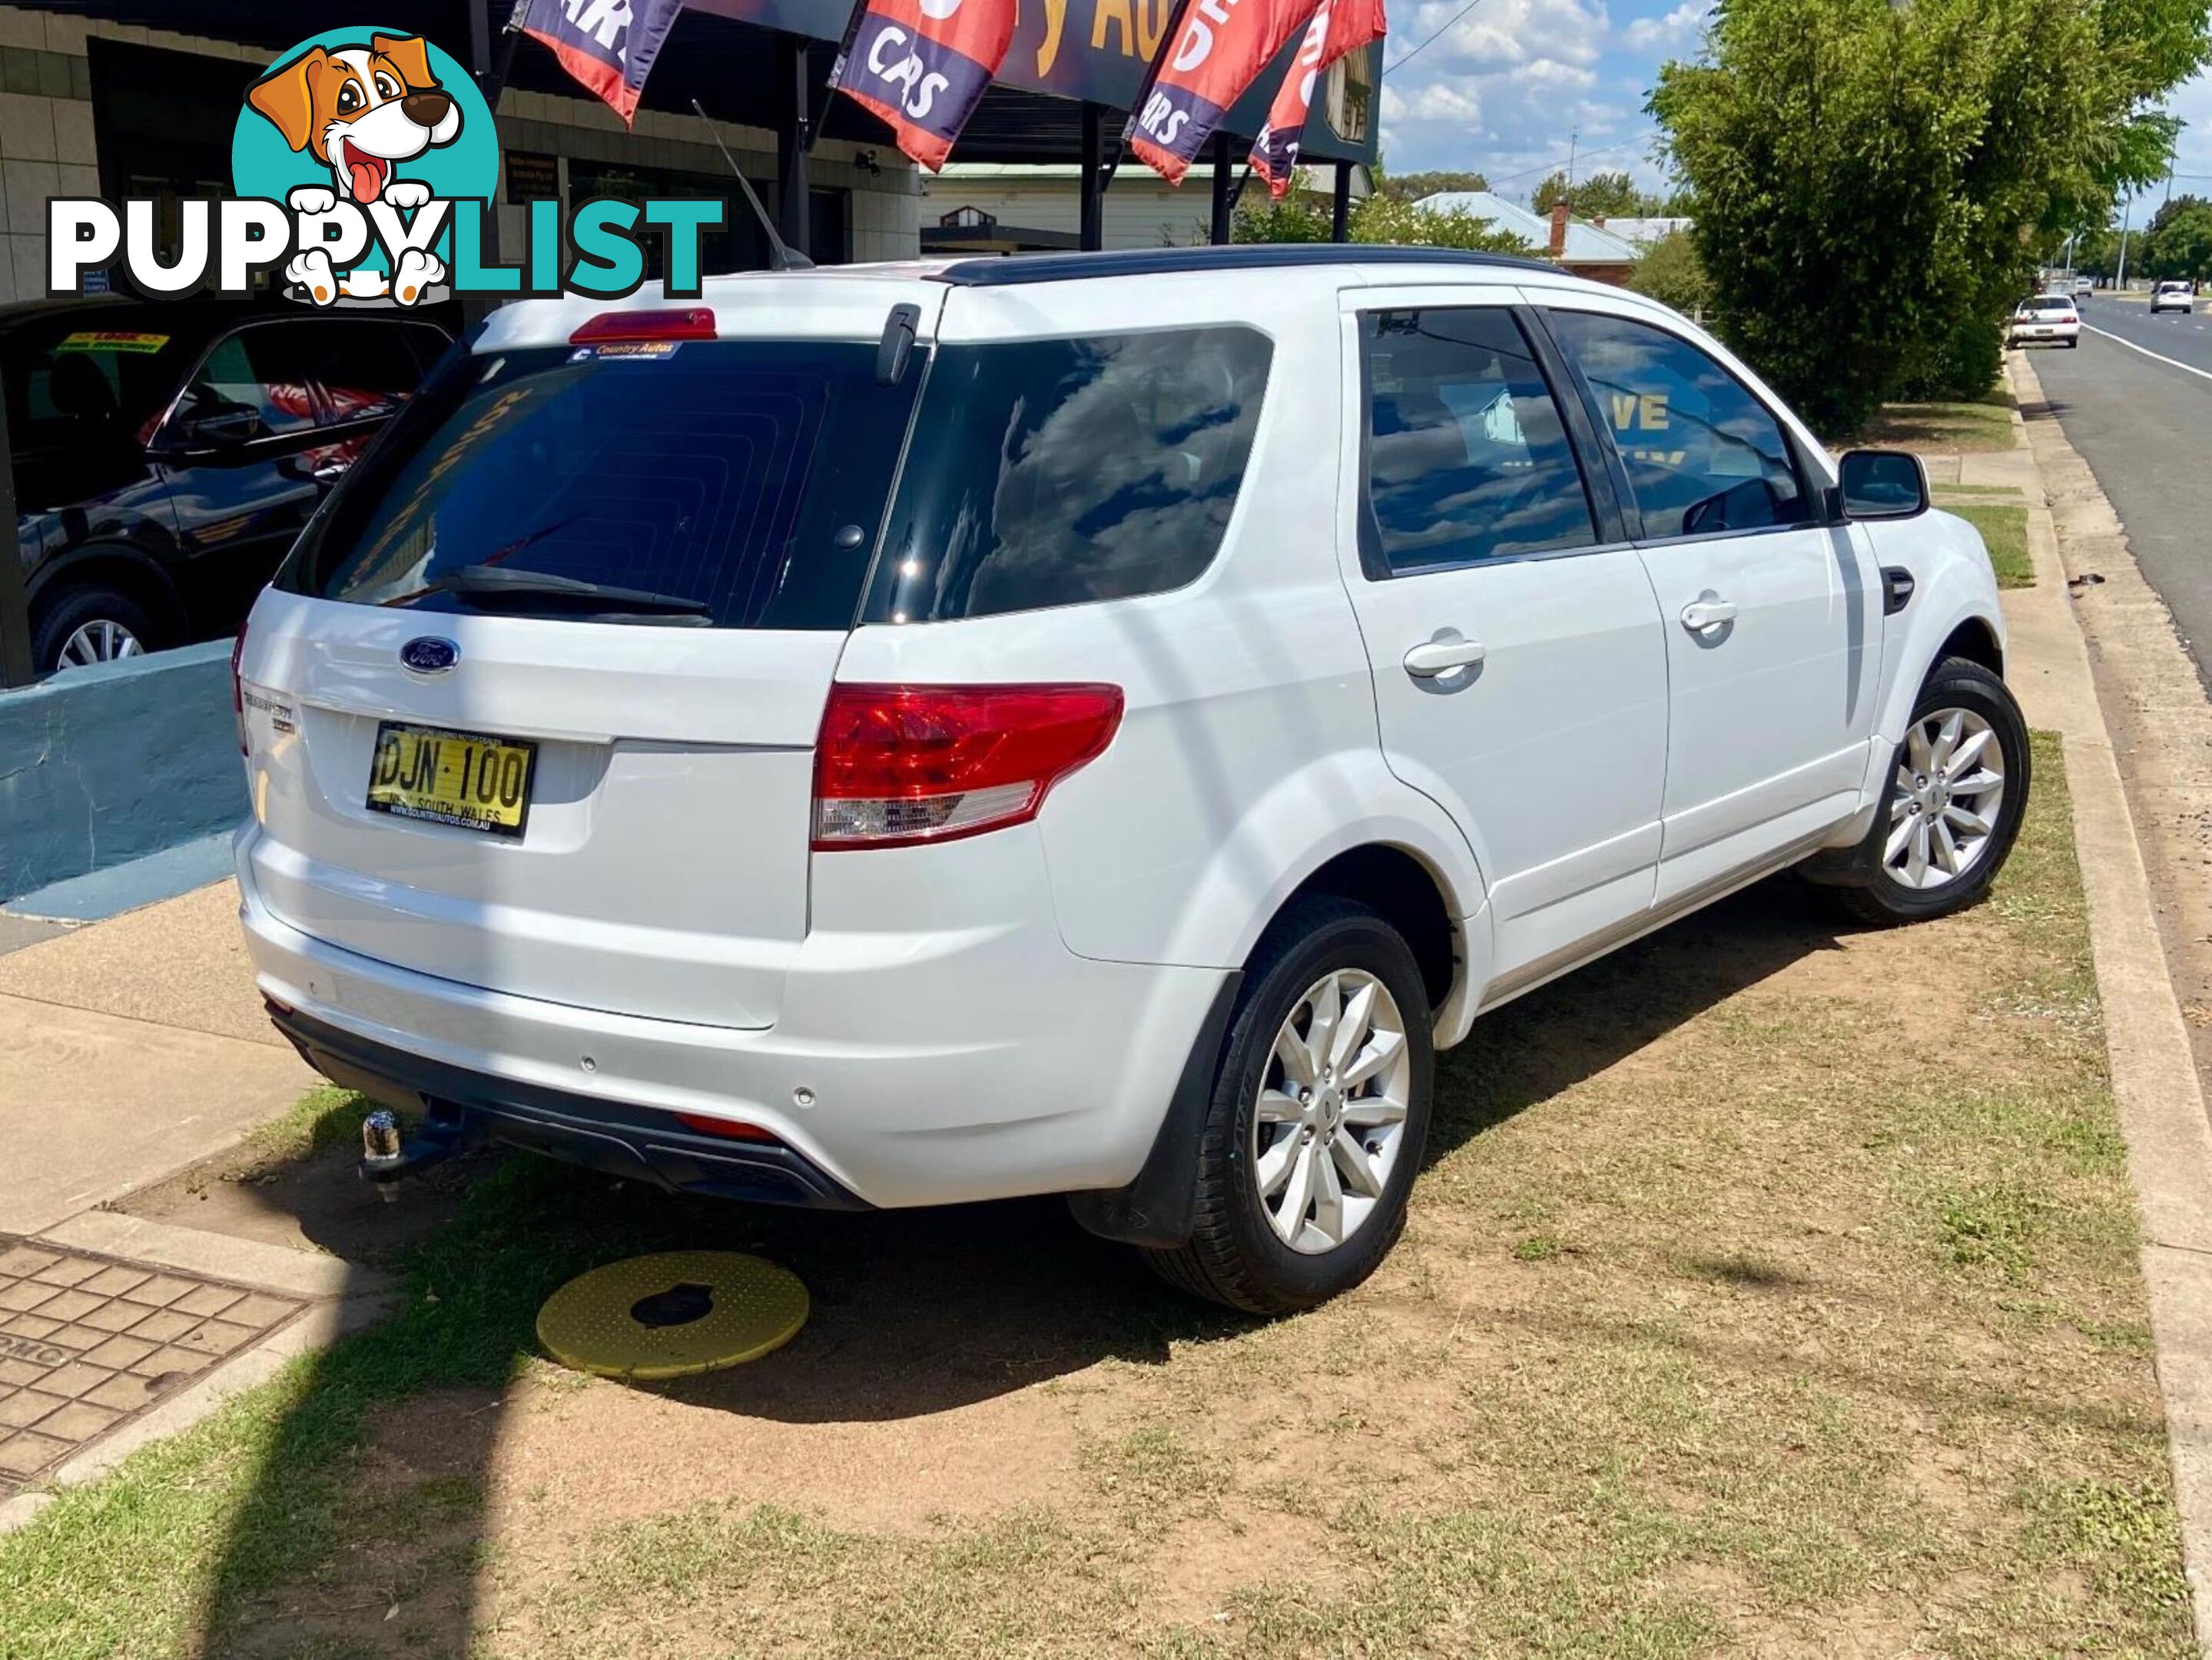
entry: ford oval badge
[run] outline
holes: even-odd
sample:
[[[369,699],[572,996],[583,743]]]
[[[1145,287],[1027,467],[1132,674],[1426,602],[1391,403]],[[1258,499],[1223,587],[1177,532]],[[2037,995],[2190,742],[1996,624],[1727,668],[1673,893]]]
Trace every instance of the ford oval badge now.
[[[459,648],[454,641],[441,637],[425,636],[410,640],[401,648],[399,656],[402,665],[410,671],[423,674],[441,673],[452,668],[459,660]]]

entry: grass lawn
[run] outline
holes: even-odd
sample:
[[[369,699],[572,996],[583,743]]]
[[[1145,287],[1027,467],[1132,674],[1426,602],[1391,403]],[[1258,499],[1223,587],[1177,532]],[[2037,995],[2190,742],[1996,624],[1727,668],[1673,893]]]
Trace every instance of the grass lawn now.
[[[1831,448],[1892,447],[1922,451],[1973,452],[2008,449],[2014,444],[2010,417],[2015,403],[2010,393],[2001,387],[1974,401],[1887,404],[1861,432],[1831,441]]]
[[[2027,542],[2027,510],[2025,507],[1953,498],[1938,500],[1937,505],[1972,523],[1983,537],[2001,588],[2019,588],[2034,586],[2034,575]]]
[[[1043,1201],[908,1216],[817,1219],[672,1202],[584,1175],[517,1159],[477,1183],[454,1224],[410,1255],[405,1310],[53,1505],[0,1547],[0,1654],[18,1660],[83,1656],[1260,1656],[2190,1655],[2193,1651],[2149,1334],[2057,749],[2041,743],[2027,831],[1992,900],[1970,914],[1909,932],[1850,932],[1799,885],[1770,883],[1490,1016],[1440,1067],[1440,1115],[1406,1240],[1367,1287],[1311,1316],[1263,1325],[1184,1304]],[[808,1280],[816,1312],[796,1343],[751,1368],[651,1390],[571,1377],[532,1357],[532,1312],[568,1274],[630,1250],[680,1243],[763,1250]],[[328,1099],[316,1111],[337,1135],[357,1108]],[[304,1123],[271,1146],[313,1157]]]

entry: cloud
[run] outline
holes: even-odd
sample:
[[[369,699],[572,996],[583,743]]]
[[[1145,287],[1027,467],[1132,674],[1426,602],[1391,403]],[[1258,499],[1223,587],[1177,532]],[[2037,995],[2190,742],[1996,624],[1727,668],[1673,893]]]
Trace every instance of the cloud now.
[[[1712,9],[1709,0],[1686,0],[1663,16],[1637,18],[1629,23],[1620,38],[1630,50],[1674,57],[1695,44],[1704,31]]]
[[[1419,0],[1408,10],[1394,12],[1387,62],[1419,47],[1412,61],[1385,73],[1380,133],[1389,166],[1399,171],[1458,167],[1485,172],[1510,195],[1523,198],[1542,173],[1565,163],[1571,143],[1595,166],[1630,170],[1645,185],[1658,185],[1662,174],[1647,159],[1651,124],[1641,106],[1662,59],[1690,49],[1709,15],[1711,1],[1654,0],[1481,0],[1462,18],[1465,0]]]

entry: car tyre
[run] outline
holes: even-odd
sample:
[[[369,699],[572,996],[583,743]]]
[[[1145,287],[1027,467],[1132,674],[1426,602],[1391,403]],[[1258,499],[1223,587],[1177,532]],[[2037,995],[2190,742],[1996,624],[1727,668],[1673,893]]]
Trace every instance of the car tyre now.
[[[1916,701],[1905,741],[1894,751],[1883,801],[1865,838],[1853,849],[1811,860],[1805,874],[1831,888],[1837,903],[1860,920],[1882,927],[1935,919],[1966,909],[1986,895],[2016,840],[2030,786],[2031,758],[2025,721],[2008,689],[1995,672],[1967,659],[1949,657],[1933,669]]]
[[[1435,1071],[1429,1000],[1420,970],[1402,935],[1376,911],[1325,894],[1295,900],[1269,927],[1249,961],[1201,1128],[1197,1155],[1195,1228],[1181,1248],[1143,1250],[1152,1268],[1181,1290],[1255,1314],[1277,1316],[1313,1307],[1364,1281],[1397,1240],[1426,1138]],[[1323,1038],[1316,1030],[1329,1018],[1331,984],[1336,1012]]]
[[[33,660],[41,673],[53,673],[64,668],[141,654],[167,644],[157,617],[145,605],[130,594],[103,584],[89,584],[69,589],[48,600],[33,627]]]

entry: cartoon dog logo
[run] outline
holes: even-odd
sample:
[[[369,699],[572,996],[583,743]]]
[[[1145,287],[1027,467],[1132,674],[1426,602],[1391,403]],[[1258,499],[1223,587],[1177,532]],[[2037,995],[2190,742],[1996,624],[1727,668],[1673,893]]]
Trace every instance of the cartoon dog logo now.
[[[276,126],[293,151],[306,150],[331,169],[334,188],[307,185],[291,191],[287,200],[296,213],[325,212],[343,197],[364,207],[380,200],[400,210],[417,210],[432,198],[428,184],[395,177],[396,165],[454,141],[462,128],[462,112],[457,101],[436,82],[423,39],[372,35],[366,45],[327,48],[319,45],[276,67],[247,89],[246,103]],[[285,265],[284,275],[321,307],[339,299],[380,299],[388,295],[410,306],[447,275],[442,259],[422,249],[405,250],[388,279],[382,271],[358,269],[337,277],[327,252],[319,248],[300,252]]]

